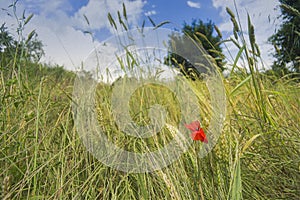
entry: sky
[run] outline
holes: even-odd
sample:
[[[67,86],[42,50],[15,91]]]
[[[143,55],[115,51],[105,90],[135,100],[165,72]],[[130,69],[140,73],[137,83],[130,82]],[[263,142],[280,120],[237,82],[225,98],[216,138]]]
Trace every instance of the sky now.
[[[44,49],[46,54],[42,61],[53,64],[63,65],[66,69],[73,70],[79,68],[82,62],[86,59],[93,49],[115,33],[111,27],[107,18],[107,14],[111,13],[114,18],[117,18],[117,10],[122,11],[122,4],[124,3],[126,7],[128,17],[128,21],[131,27],[140,27],[145,19],[145,26],[151,26],[148,16],[157,24],[164,21],[168,21],[173,22],[162,27],[167,28],[180,30],[184,22],[189,24],[195,19],[200,19],[207,23],[210,20],[216,24],[222,32],[224,39],[232,37],[232,24],[229,16],[226,11],[226,6],[235,11],[234,0],[194,0],[190,1],[182,0],[79,0],[19,0],[17,3],[17,15],[20,17],[25,9],[25,16],[29,16],[32,12],[34,16],[26,26],[24,32],[25,35],[34,30],[38,33],[38,38],[44,43]],[[247,13],[249,13],[255,29],[256,40],[262,53],[262,59],[266,66],[270,66],[274,60],[271,54],[273,50],[272,46],[267,42],[268,37],[271,36],[280,25],[278,1],[274,0],[236,0],[236,4],[242,26],[245,33],[247,32]],[[12,9],[7,7],[14,1],[10,0],[0,0],[0,20],[0,24],[6,23],[10,30],[16,30],[17,26],[16,19],[12,16],[8,15],[7,12],[12,13]],[[232,45],[227,46],[233,57],[237,54],[237,49]],[[228,64],[233,63],[228,52],[224,51],[228,59]],[[93,34],[86,34],[87,31]]]

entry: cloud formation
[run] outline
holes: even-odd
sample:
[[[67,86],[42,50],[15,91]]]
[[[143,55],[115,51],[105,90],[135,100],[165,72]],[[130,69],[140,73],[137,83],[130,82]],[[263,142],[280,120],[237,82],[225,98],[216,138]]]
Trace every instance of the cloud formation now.
[[[237,9],[239,13],[234,15],[240,17],[235,20],[240,20],[242,26],[243,32],[247,39],[248,34],[247,19],[247,14],[249,14],[251,21],[254,26],[255,30],[256,42],[260,48],[262,58],[266,66],[270,66],[273,62],[273,58],[270,54],[274,51],[272,45],[267,42],[268,38],[274,33],[277,26],[280,22],[277,18],[280,14],[279,9],[275,9],[279,4],[279,2],[272,0],[267,0],[263,1],[259,0],[253,0],[251,1],[236,1]],[[230,17],[226,11],[226,7],[228,7],[235,13],[234,1],[228,0],[212,0],[214,7],[220,10],[220,15],[223,20],[221,24],[217,24],[219,28],[223,33],[227,37],[233,37],[232,32],[233,26]],[[234,45],[230,45],[230,51],[232,51],[234,57],[237,50]]]
[[[103,39],[114,33],[107,19],[108,11],[112,15],[114,19],[118,19],[117,12],[118,10],[122,11],[122,3],[124,2],[126,6],[128,18],[131,27],[136,27],[140,19],[145,16],[157,15],[156,10],[161,14],[159,7],[151,6],[148,11],[143,10],[148,1],[142,0],[91,0],[82,2],[70,0],[56,0],[52,1],[44,0],[25,0],[17,2],[17,8],[18,16],[22,16],[23,9],[28,17],[31,12],[35,14],[30,23],[26,25],[24,32],[25,35],[34,30],[39,34],[39,38],[44,42],[46,55],[43,61],[56,63],[60,65],[64,65],[68,69],[72,69],[80,67],[81,63],[88,55],[100,42],[96,40],[93,41],[91,35],[83,33],[88,30],[95,35],[92,36]],[[247,38],[247,12],[249,14],[255,29],[256,40],[262,53],[262,57],[267,65],[272,64],[273,59],[270,55],[273,48],[266,40],[275,32],[276,24],[280,24],[276,18],[280,13],[279,9],[273,10],[279,3],[272,0],[252,0],[250,1],[236,1],[240,19],[244,32]],[[234,5],[232,0],[211,0],[214,6],[218,11],[223,22],[217,24],[223,34],[225,39],[232,36],[232,26],[229,15],[225,12],[228,6],[231,10],[235,11]],[[7,15],[5,11],[0,10],[0,19],[13,30],[17,29],[16,18]],[[200,3],[196,0],[187,2],[188,6],[194,8],[201,8]],[[0,8],[7,8],[12,2],[11,0],[0,0]],[[237,50],[233,45],[229,47],[234,57]],[[89,25],[85,19],[84,16],[88,17]],[[212,16],[218,13],[211,13]]]
[[[43,61],[63,65],[68,69],[78,69],[89,53],[100,43],[96,40],[93,41],[91,35],[83,33],[85,31],[89,31],[93,33],[99,32],[106,29],[107,34],[110,30],[113,33],[107,18],[107,14],[110,13],[117,20],[117,10],[123,11],[122,5],[123,1],[126,6],[129,24],[136,25],[143,12],[143,7],[145,3],[143,0],[124,0],[89,0],[86,5],[81,6],[78,10],[74,10],[71,0],[54,0],[56,1],[41,0],[37,1],[33,0],[24,0],[17,3],[18,16],[21,16],[24,9],[27,16],[31,13],[35,14],[29,24],[27,24],[24,31],[25,35],[35,29],[43,43],[46,56]],[[0,17],[7,25],[16,30],[16,19],[7,15],[5,12],[0,12]],[[11,4],[11,0],[0,0],[0,8],[6,8]],[[84,15],[88,18],[89,25],[85,19]]]
[[[201,4],[199,2],[187,1],[187,5],[192,8],[197,8],[197,9],[201,8]]]
[[[156,15],[156,11],[154,10],[150,10],[152,11],[145,12],[145,16],[149,16]]]

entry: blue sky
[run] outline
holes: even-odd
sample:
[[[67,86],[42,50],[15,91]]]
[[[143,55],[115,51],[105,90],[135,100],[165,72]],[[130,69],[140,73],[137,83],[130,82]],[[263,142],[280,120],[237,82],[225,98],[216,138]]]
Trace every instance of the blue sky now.
[[[181,26],[184,20],[189,23],[194,19],[201,19],[205,21],[210,19],[216,23],[221,23],[222,19],[219,15],[219,9],[214,7],[211,0],[191,1],[177,0],[171,1],[151,0],[145,5],[145,9],[149,12],[154,11],[156,15],[150,15],[154,20],[158,22],[160,21],[169,20]]]
[[[231,36],[232,25],[229,17],[225,9],[228,7],[234,10],[234,0],[194,0],[190,1],[182,0],[80,0],[20,0],[17,2],[19,17],[25,9],[27,17],[31,12],[35,15],[24,31],[25,34],[35,29],[45,46],[46,55],[44,61],[63,65],[68,69],[74,69],[79,67],[81,63],[98,44],[113,34],[107,19],[107,13],[110,12],[115,17],[118,10],[122,10],[122,3],[124,2],[126,6],[129,21],[132,27],[140,26],[143,20],[147,21],[146,25],[151,26],[146,16],[149,16],[157,23],[167,20],[174,24],[163,26],[166,28],[180,28],[184,22],[191,23],[193,19],[200,19],[204,21],[212,20],[220,29],[224,35],[225,39]],[[257,42],[261,49],[263,58],[267,66],[271,64],[273,59],[269,54],[273,52],[271,45],[267,43],[267,38],[274,33],[280,22],[276,17],[279,15],[278,2],[273,0],[247,0],[242,1],[236,0],[236,2],[242,25],[247,29],[247,12],[249,13],[255,28]],[[16,29],[16,20],[8,15],[2,10],[0,13],[0,24],[5,23],[12,28]],[[7,8],[12,2],[12,0],[0,0],[0,8]],[[95,37],[93,42],[90,35],[82,33],[86,30],[91,31]],[[237,51],[233,45],[229,45],[228,47],[234,56]],[[84,19],[84,15],[88,17],[90,24],[89,27]]]

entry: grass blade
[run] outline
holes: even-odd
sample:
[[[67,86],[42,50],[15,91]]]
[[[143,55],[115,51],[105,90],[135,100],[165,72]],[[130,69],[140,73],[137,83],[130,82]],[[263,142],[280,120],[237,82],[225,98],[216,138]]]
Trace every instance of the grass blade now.
[[[231,198],[229,199],[234,200],[238,200],[242,199],[242,188],[241,173],[240,160],[239,157],[236,163],[234,175],[233,179],[233,183],[231,193]]]
[[[238,60],[239,61],[243,51],[244,51],[246,47],[244,44],[239,50],[239,51],[234,61],[233,66],[230,73],[231,76],[233,72],[237,65]]]
[[[245,84],[251,79],[252,75],[250,75],[246,78],[240,83],[231,91],[230,96],[233,96],[237,90]]]

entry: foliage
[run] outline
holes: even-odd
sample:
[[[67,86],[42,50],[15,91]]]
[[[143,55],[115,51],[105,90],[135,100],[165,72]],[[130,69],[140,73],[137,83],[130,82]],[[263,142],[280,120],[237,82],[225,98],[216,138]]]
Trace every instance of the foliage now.
[[[183,35],[174,34],[170,36],[170,45],[172,50],[179,52],[180,53],[170,53],[166,59],[165,63],[169,64],[169,63],[176,67],[179,67],[183,73],[187,75],[193,79],[195,79],[195,76],[199,76],[202,70],[197,69],[196,71],[197,66],[193,66],[197,63],[205,63],[207,58],[205,54],[211,55],[211,61],[215,63],[219,68],[222,72],[225,68],[224,67],[225,62],[224,61],[225,57],[222,53],[221,42],[221,36],[219,33],[216,37],[214,34],[215,26],[210,20],[208,23],[205,23],[201,20],[194,20],[191,25],[185,23],[182,29]],[[191,39],[196,42],[202,48],[203,56],[196,56],[193,52],[194,45],[189,40]],[[188,56],[189,60],[186,59]]]
[[[11,49],[12,49],[12,46],[14,42],[12,35],[8,32],[7,27],[6,28],[5,24],[4,22],[0,28],[0,52],[4,52],[6,48]]]
[[[211,153],[197,162],[197,149],[201,147],[199,143],[195,143],[180,159],[164,169],[149,174],[127,174],[113,169],[104,165],[90,154],[83,145],[73,123],[71,104],[71,99],[73,83],[72,78],[61,68],[53,68],[34,64],[28,65],[27,69],[22,72],[20,84],[12,79],[7,79],[1,70],[0,77],[5,81],[0,83],[1,108],[0,117],[0,180],[3,185],[1,193],[2,197],[14,199],[28,199],[32,198],[51,199],[71,199],[75,198],[104,199],[200,199],[199,186],[201,185],[204,199],[225,199],[240,198],[241,194],[244,199],[298,199],[299,178],[299,116],[298,111],[300,106],[299,97],[299,85],[289,80],[279,79],[275,82],[268,77],[260,77],[264,88],[262,95],[267,104],[265,109],[272,119],[272,123],[264,121],[262,112],[258,106],[252,81],[243,82],[247,74],[242,72],[231,76],[225,82],[225,86],[228,93],[228,111],[223,132],[217,145]],[[99,110],[97,114],[102,116],[99,123],[107,127],[107,134],[111,141],[116,143],[121,148],[128,148],[132,150],[140,151],[146,141],[125,140],[123,134],[115,130],[112,124],[114,120],[109,114],[109,101],[112,90],[108,85],[99,89]],[[170,91],[166,92],[164,87],[160,92],[158,87],[159,101],[166,103],[170,112],[178,113],[178,109]],[[200,81],[193,81],[203,96],[199,101],[203,109],[210,106],[209,95],[204,83]],[[168,130],[164,130],[167,135],[159,135],[160,140],[168,137]],[[138,106],[133,102],[133,112],[138,112]],[[155,149],[157,142],[153,141],[152,146],[146,146]],[[147,95],[143,100],[143,106],[147,105]],[[150,96],[149,100],[153,100],[154,96]]]
[[[269,40],[274,46],[276,50],[274,56],[276,59],[273,66],[273,70],[282,74],[288,73],[290,71],[297,72],[295,73],[300,73],[300,2],[297,0],[280,0],[281,5],[280,6],[281,11],[281,15],[283,22],[280,27],[275,34],[270,37]]]
[[[2,9],[1,12],[6,12],[7,15],[15,17],[18,23],[18,27],[14,35],[8,29],[7,24],[3,23],[0,28],[0,55],[2,58],[6,58],[6,60],[15,60],[13,59],[21,60],[19,59],[25,60],[29,60],[33,62],[38,62],[44,54],[43,46],[42,42],[38,38],[38,36],[35,30],[31,31],[25,38],[23,34],[23,31],[25,27],[30,21],[33,17],[32,14],[25,18],[25,10],[23,13],[22,17],[18,17],[16,13],[16,7],[17,1],[15,1],[8,7],[12,8],[13,15],[6,9]]]
[[[191,37],[196,41],[200,43],[207,52],[215,61],[217,65],[223,72],[224,68],[224,61],[225,57],[222,53],[222,49],[220,45],[221,39],[221,35],[217,34],[218,35],[214,35],[215,26],[213,22],[211,21],[205,23],[201,20],[199,19],[198,21],[194,20],[191,25],[185,23],[183,27],[182,31]]]

